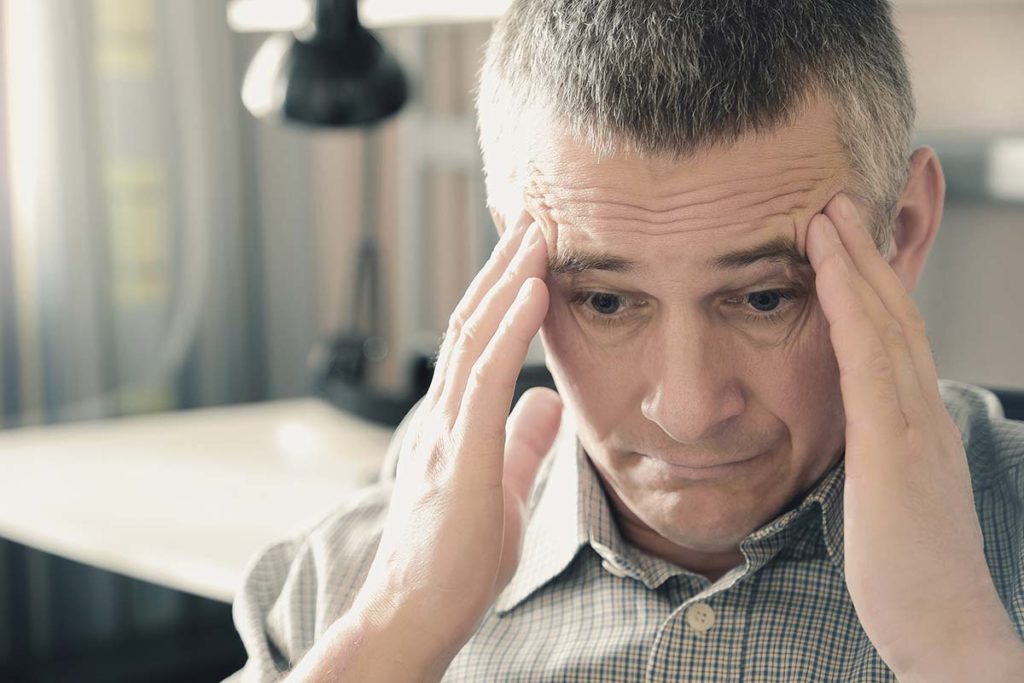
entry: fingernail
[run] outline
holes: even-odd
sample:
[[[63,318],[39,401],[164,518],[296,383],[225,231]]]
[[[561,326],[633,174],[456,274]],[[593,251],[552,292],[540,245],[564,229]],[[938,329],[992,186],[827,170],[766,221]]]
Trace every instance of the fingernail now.
[[[529,231],[527,238],[529,245],[532,246],[539,242],[542,238],[542,233],[539,224],[535,223],[530,226]]]
[[[826,216],[824,220],[821,221],[823,234],[831,241],[837,244],[843,244],[832,221]]]
[[[511,241],[521,235],[523,235],[528,226],[521,223],[517,223],[503,231],[495,246],[495,252],[503,245]]]
[[[841,217],[847,221],[852,221],[857,218],[858,214],[856,207],[850,198],[845,194],[841,194],[838,203],[838,210]]]

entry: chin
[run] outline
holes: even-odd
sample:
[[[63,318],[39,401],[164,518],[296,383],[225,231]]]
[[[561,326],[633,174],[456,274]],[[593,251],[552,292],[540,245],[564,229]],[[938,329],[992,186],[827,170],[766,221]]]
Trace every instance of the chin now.
[[[773,511],[762,508],[764,500],[722,491],[700,491],[674,494],[663,494],[657,504],[641,492],[637,506],[629,506],[645,525],[672,542],[697,550],[718,550],[730,547],[735,548],[739,541],[774,517]]]

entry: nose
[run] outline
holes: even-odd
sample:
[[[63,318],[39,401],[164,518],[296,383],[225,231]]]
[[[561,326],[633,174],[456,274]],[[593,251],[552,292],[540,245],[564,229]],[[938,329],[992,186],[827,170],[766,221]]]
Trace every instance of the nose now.
[[[647,357],[647,375],[650,379],[649,387],[641,406],[642,414],[653,422],[678,443],[701,444],[718,437],[729,428],[732,419],[745,411],[745,401],[736,370],[736,358],[727,345],[706,329],[690,325],[683,331],[676,325],[674,330],[667,330],[664,338]]]

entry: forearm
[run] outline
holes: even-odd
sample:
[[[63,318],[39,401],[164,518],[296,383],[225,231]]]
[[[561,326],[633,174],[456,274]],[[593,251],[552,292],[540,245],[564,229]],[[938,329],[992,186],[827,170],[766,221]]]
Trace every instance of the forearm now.
[[[320,637],[287,678],[285,683],[307,683],[356,681],[370,683],[380,682],[421,683],[440,681],[455,652],[445,653],[427,648],[424,644],[426,640],[405,622],[395,619],[386,622],[375,620],[355,611],[350,611],[336,622]]]

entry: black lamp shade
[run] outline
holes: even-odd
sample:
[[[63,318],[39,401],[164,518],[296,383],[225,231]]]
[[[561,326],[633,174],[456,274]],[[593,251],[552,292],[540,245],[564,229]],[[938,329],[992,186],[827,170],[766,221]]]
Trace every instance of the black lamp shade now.
[[[407,83],[400,67],[374,36],[357,21],[355,0],[320,0],[317,6],[316,21],[308,31],[296,35],[280,34],[271,36],[260,48],[249,67],[243,87],[243,101],[251,113],[260,118],[282,119],[286,122],[317,126],[363,126],[375,123],[395,113],[407,99]]]

